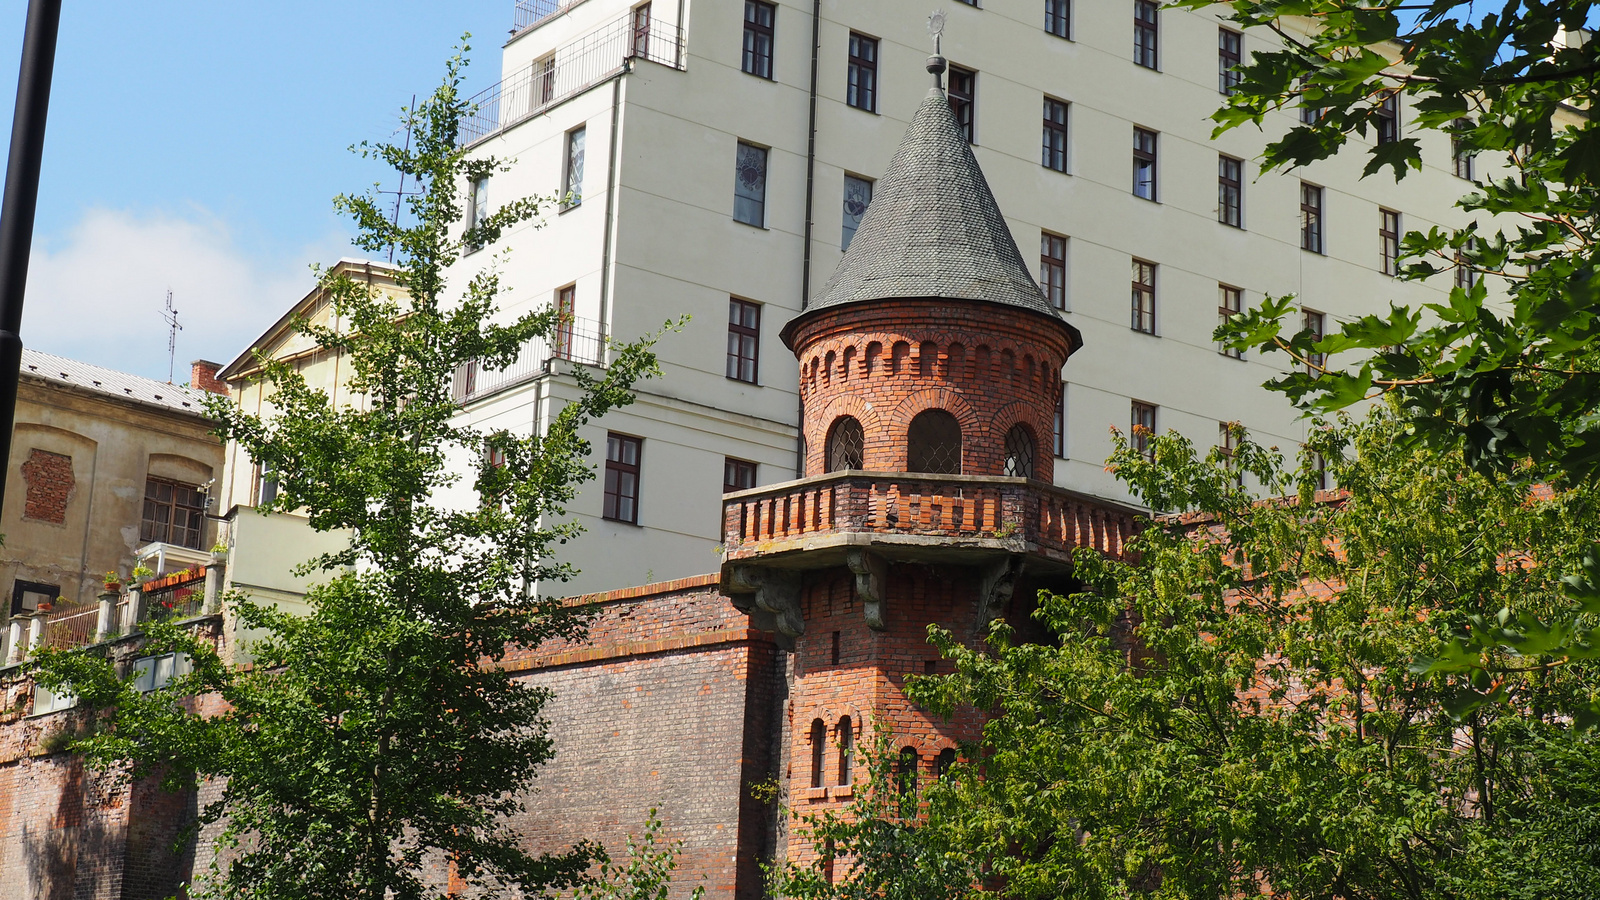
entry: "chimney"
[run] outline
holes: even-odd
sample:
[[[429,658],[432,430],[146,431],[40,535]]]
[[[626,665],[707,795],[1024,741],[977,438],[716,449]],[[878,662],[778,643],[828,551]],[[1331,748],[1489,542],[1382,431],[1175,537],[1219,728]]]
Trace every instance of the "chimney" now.
[[[206,360],[196,360],[191,363],[191,377],[190,384],[191,388],[225,396],[229,393],[227,385],[216,378],[221,364]]]

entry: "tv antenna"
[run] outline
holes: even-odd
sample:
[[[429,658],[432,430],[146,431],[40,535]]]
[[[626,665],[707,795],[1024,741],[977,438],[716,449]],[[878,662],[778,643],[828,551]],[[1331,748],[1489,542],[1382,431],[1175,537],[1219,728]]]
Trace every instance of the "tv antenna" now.
[[[173,305],[173,291],[169,288],[166,293],[165,309],[161,316],[169,328],[169,339],[168,343],[169,359],[169,373],[168,384],[172,384],[175,371],[176,335],[183,327],[178,320],[178,312]]]
[[[391,223],[393,227],[397,229],[402,202],[405,196],[418,194],[422,191],[405,191],[406,172],[402,169],[400,173],[399,188],[395,191],[378,191],[383,194],[393,193],[395,197]],[[417,95],[413,94],[410,106],[406,109],[405,134],[403,157],[408,158],[412,135]],[[394,258],[394,243],[391,239],[389,243],[388,261],[393,264]]]

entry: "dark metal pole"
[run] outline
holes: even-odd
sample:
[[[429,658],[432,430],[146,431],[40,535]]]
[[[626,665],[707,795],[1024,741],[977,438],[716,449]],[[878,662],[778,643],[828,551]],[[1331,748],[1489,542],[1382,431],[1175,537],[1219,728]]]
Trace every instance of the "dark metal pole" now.
[[[3,500],[11,450],[22,347],[20,331],[29,264],[49,100],[62,0],[29,0],[15,110],[3,199],[0,203],[0,504]]]

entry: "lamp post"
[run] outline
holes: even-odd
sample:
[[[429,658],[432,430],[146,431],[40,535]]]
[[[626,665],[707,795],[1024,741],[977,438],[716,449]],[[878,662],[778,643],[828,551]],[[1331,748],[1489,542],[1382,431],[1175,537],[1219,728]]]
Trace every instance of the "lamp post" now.
[[[0,504],[3,500],[11,449],[22,346],[20,330],[37,200],[50,91],[62,0],[29,0],[3,200],[0,204]]]

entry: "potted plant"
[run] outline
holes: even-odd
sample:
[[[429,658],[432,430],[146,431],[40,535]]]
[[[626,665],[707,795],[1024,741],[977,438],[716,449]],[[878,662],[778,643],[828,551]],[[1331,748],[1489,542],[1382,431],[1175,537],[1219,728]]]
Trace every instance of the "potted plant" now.
[[[104,592],[111,593],[116,593],[120,592],[122,585],[122,580],[120,575],[114,571],[107,571],[102,577]]]
[[[141,563],[135,566],[131,574],[131,580],[133,584],[141,586],[155,576],[154,571]]]

